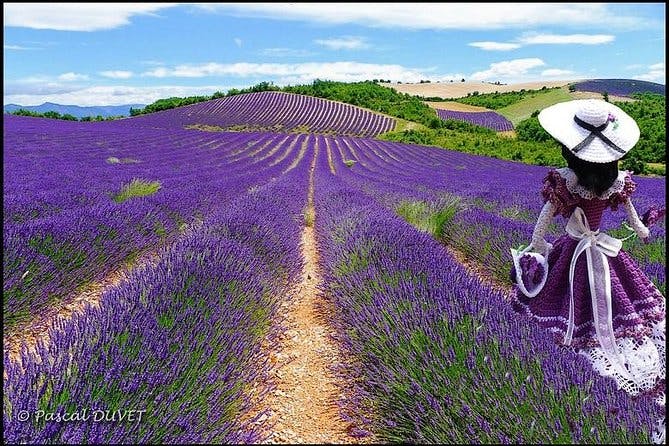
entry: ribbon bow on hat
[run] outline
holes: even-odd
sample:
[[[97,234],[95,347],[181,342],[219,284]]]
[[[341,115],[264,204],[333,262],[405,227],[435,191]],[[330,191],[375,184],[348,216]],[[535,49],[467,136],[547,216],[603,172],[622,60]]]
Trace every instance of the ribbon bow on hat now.
[[[613,149],[618,152],[624,155],[627,152],[619,147],[601,132],[606,129],[611,121],[607,119],[605,123],[599,126],[595,126],[584,121],[574,114],[574,121],[581,127],[591,132],[587,137],[570,150],[574,153],[577,153],[584,147],[588,146],[595,137],[597,137]]]

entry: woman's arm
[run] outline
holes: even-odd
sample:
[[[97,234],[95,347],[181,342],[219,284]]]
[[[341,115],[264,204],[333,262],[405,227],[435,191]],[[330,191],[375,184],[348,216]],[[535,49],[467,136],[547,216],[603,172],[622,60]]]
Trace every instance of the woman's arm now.
[[[531,244],[534,249],[546,256],[548,252],[552,247],[552,245],[544,240],[544,236],[555,213],[556,208],[551,201],[547,201],[543,207],[538,218],[533,232]]]
[[[627,197],[622,203],[626,213],[630,225],[635,231],[640,238],[644,239],[648,237],[650,232],[648,228],[643,224],[638,215],[629,197]]]

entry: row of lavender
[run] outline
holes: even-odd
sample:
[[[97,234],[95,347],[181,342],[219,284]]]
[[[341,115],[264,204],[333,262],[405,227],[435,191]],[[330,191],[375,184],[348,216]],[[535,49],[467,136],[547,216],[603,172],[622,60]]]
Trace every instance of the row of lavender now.
[[[456,198],[458,211],[442,235],[448,242],[471,258],[487,266],[490,272],[500,280],[506,281],[511,265],[508,249],[529,242],[535,222],[542,205],[540,190],[547,168],[464,154],[457,152],[431,148],[360,139],[340,138],[332,143],[332,151],[339,160],[337,172],[351,184],[374,195],[388,207],[396,207],[408,200],[421,203],[436,212],[445,204],[452,203]],[[635,258],[662,291],[665,287],[665,259],[666,236],[664,224],[652,228],[649,243],[643,243],[636,239],[629,239],[624,246]],[[632,199],[641,214],[652,205],[660,206],[665,200],[664,182],[660,179],[636,177],[638,188]],[[625,218],[624,211],[606,213],[601,227],[621,237],[630,232],[620,228],[620,222]],[[561,233],[566,223],[565,219],[558,217],[551,226],[549,241]],[[359,161],[348,169],[342,161],[351,159]],[[528,185],[534,184],[535,192],[528,193]]]
[[[123,261],[136,255],[179,233],[183,228],[206,215],[208,209],[231,199],[248,188],[262,184],[277,176],[299,157],[305,135],[287,135],[256,133],[212,133],[181,130],[168,131],[147,129],[130,135],[122,128],[12,116],[7,118],[4,125],[4,152],[3,303],[6,323],[12,324],[29,318],[50,304],[53,300],[62,298],[86,282],[100,279]],[[117,202],[112,198],[136,178],[159,183],[161,188],[151,196]]]
[[[4,357],[5,368],[3,426],[6,443],[59,444],[112,444],[179,443],[200,444],[259,443],[266,437],[247,415],[252,403],[249,390],[259,384],[259,399],[271,389],[268,377],[269,364],[260,350],[260,340],[269,333],[271,339],[276,333],[272,328],[280,300],[302,271],[299,247],[303,211],[307,198],[309,163],[302,161],[275,181],[260,186],[229,203],[219,203],[205,219],[202,226],[183,235],[161,253],[159,263],[134,272],[128,280],[103,294],[99,308],[87,307],[84,313],[50,328],[51,343],[39,345],[37,357],[23,351],[20,364]]]
[[[284,132],[299,131],[313,133],[329,133],[342,135],[372,137],[394,129],[395,119],[344,103],[303,95],[271,91],[234,95],[233,96],[140,116],[122,121],[126,125],[173,129],[190,125],[206,125],[227,128],[241,127],[245,129],[261,128],[268,130]]]
[[[449,119],[467,122],[476,125],[488,128],[499,132],[506,131],[510,131],[514,129],[513,124],[505,117],[493,111],[470,112],[451,110],[437,109],[436,111],[438,116],[443,120],[449,120]]]
[[[333,316],[341,340],[356,362],[356,370],[347,370],[354,376],[363,374],[344,409],[349,416],[386,441],[441,443],[609,443],[648,443],[660,409],[649,399],[632,400],[617,390],[614,382],[597,376],[583,357],[561,351],[536,325],[528,324],[502,303],[502,295],[489,289],[467,271],[433,238],[407,224],[364,192],[363,183],[373,189],[380,188],[379,184],[363,182],[352,187],[341,176],[350,168],[333,157],[329,166],[327,157],[322,157],[317,166],[315,190],[317,240],[321,250],[325,274],[324,289],[334,299],[338,314]],[[375,415],[366,418],[359,415],[369,410]],[[349,169],[355,173],[357,163]]]

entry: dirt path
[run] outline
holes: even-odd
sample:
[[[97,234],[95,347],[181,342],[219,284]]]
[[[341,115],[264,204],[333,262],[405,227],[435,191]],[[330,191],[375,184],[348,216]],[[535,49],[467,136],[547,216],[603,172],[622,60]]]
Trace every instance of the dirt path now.
[[[21,344],[25,343],[30,353],[35,355],[38,339],[48,344],[49,338],[49,331],[54,322],[60,319],[69,319],[76,313],[83,313],[86,307],[90,306],[97,307],[104,291],[119,284],[123,280],[129,276],[132,271],[158,262],[158,257],[155,251],[144,255],[130,266],[119,267],[107,274],[103,279],[87,285],[81,290],[54,304],[27,322],[22,323],[3,333],[3,350],[8,352],[11,360],[16,361],[20,359]]]
[[[130,264],[124,264],[117,267],[100,280],[88,284],[81,290],[74,293],[60,301],[54,303],[39,314],[35,315],[31,320],[21,323],[11,329],[3,332],[3,351],[7,351],[12,362],[20,360],[21,345],[25,343],[30,353],[35,355],[37,342],[40,340],[47,344],[49,340],[49,330],[57,320],[70,318],[76,313],[82,313],[88,305],[97,307],[103,294],[107,289],[117,286],[135,270],[157,264],[159,260],[159,252],[164,243],[144,253],[136,260]],[[198,221],[186,227],[186,231],[191,231],[201,226],[202,221]]]
[[[311,168],[306,224],[302,234],[301,249],[305,261],[300,282],[296,284],[282,304],[281,311],[285,317],[284,326],[285,330],[280,336],[274,349],[268,353],[270,362],[275,365],[271,379],[276,383],[276,389],[260,401],[255,413],[262,413],[255,423],[268,426],[270,430],[266,443],[271,444],[289,443],[322,444],[333,444],[370,443],[371,439],[360,439],[349,435],[352,424],[341,419],[337,402],[343,398],[347,384],[331,371],[331,366],[343,363],[340,350],[331,336],[334,332],[328,321],[330,303],[323,299],[318,289],[320,278],[318,263],[318,253],[314,233],[313,179],[316,153]]]

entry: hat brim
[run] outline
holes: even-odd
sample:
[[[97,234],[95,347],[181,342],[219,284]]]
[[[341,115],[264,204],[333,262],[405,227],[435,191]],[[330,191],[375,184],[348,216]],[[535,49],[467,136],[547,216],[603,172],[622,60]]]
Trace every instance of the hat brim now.
[[[601,133],[623,151],[622,153],[614,149],[601,139],[596,137],[586,146],[576,153],[577,157],[586,161],[597,163],[605,163],[615,161],[621,158],[638,142],[640,135],[640,130],[635,120],[617,106],[602,100],[601,105],[616,118],[615,122],[611,122]],[[558,103],[544,109],[539,113],[538,118],[541,125],[550,135],[571,150],[579,144],[590,135],[590,131],[582,127],[574,121],[574,116],[583,104],[584,101],[593,101],[592,100],[575,100]]]

